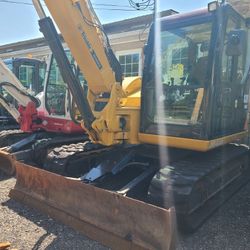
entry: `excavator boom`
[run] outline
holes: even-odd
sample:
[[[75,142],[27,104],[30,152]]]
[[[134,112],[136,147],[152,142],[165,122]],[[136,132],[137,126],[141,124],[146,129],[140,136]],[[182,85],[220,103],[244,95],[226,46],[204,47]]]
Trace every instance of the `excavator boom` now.
[[[65,40],[69,46],[74,57],[77,62],[79,67],[84,74],[84,76],[88,83],[88,86],[95,95],[106,92],[110,93],[115,82],[122,82],[122,73],[118,62],[111,49],[106,35],[94,12],[90,0],[81,0],[63,1],[63,3],[59,0],[54,1],[46,0],[45,3],[63,35]],[[65,22],[64,16],[67,16],[67,22]]]
[[[124,80],[127,84],[122,87],[122,78],[121,67],[112,50],[110,47],[108,38],[104,31],[95,14],[89,0],[71,1],[58,1],[58,8],[56,8],[56,2],[47,0],[46,4],[63,35],[88,84],[88,95],[87,99],[77,89],[77,82],[72,78],[68,83],[77,105],[83,119],[83,127],[85,127],[92,141],[96,143],[107,145],[120,144],[126,139],[131,143],[138,143],[137,135],[139,123],[131,127],[132,120],[139,120],[139,102],[128,101],[134,98],[130,93],[130,89],[135,89],[135,86],[140,86],[140,77],[132,77],[128,80]],[[44,24],[48,18],[45,18],[43,10],[39,0],[32,0],[36,8],[40,18],[42,17],[39,22],[42,31],[49,42],[54,42],[57,35],[54,27],[52,27],[52,23],[46,28]],[[58,51],[60,45],[54,46],[55,44],[50,46],[54,54],[57,55],[58,64],[66,64],[66,60],[62,60],[62,48]],[[103,98],[107,100],[100,111],[95,110],[99,99]],[[60,69],[69,75],[73,75],[68,65],[67,69],[62,65]],[[67,16],[67,22],[64,21]],[[54,35],[54,39],[50,38]],[[125,99],[124,103],[122,99]]]

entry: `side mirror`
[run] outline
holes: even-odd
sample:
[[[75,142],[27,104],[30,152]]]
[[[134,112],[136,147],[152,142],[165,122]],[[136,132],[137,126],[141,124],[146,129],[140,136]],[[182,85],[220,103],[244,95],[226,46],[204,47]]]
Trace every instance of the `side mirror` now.
[[[227,56],[239,56],[245,53],[245,48],[247,36],[246,31],[244,30],[238,29],[240,30],[233,30],[229,32],[227,39],[226,52]]]

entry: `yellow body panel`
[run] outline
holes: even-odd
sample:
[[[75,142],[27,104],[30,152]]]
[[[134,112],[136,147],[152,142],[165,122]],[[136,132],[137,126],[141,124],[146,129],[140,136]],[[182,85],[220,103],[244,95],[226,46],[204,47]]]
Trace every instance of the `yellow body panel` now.
[[[240,139],[247,137],[248,131],[243,131],[245,132],[242,132],[223,137],[215,139],[209,141],[205,140],[201,140],[186,138],[168,136],[164,136],[149,134],[139,133],[139,139],[140,143],[144,143],[153,144],[169,147],[185,149],[198,151],[205,152],[220,146],[227,144],[231,142],[234,142]]]
[[[201,107],[204,94],[204,88],[199,88],[198,93],[195,104],[191,119],[191,121],[193,124],[197,123],[200,112]]]
[[[138,76],[136,77],[125,77],[122,83],[123,88],[127,96],[130,96],[137,93],[141,91],[141,85],[142,81],[140,76],[139,78]]]
[[[126,77],[123,81],[122,86],[124,91],[127,96],[126,98],[121,98],[120,101],[120,106],[123,107],[140,107],[141,99],[141,77]]]

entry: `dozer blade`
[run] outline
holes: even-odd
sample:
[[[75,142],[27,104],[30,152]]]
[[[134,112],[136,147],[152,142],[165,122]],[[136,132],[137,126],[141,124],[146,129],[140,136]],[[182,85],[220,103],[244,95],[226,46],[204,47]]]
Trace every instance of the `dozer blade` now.
[[[15,186],[10,193],[10,197],[35,208],[64,223],[74,228],[89,237],[101,243],[114,249],[162,249],[166,250],[175,248],[175,216],[174,209],[166,210],[140,201],[125,197],[116,193],[108,191],[83,183],[79,179],[68,178],[24,164],[20,162],[16,162],[16,173],[17,181]]]

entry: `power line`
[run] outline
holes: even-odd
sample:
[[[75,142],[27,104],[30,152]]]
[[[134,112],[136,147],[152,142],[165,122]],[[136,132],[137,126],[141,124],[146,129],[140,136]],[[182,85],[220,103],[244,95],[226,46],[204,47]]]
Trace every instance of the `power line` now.
[[[139,11],[135,9],[116,8],[105,8],[95,7],[93,8],[97,10],[112,11],[121,11],[128,12],[133,11],[131,12],[135,11]],[[4,0],[0,0],[0,3],[15,4],[24,5],[33,6],[33,4],[31,3],[21,1],[19,2],[20,1]],[[123,6],[121,5],[122,6],[118,5],[110,4],[111,5],[107,4],[94,4],[98,6],[116,7],[114,6],[121,7]],[[128,7],[130,7],[129,5]],[[124,6],[125,8],[125,5]]]
[[[116,11],[130,11],[134,12],[135,11],[139,11],[135,9],[126,9],[112,8],[113,9],[107,8],[102,8],[94,7],[95,10],[109,10],[113,11],[111,10]],[[145,11],[147,11],[146,9]]]
[[[106,4],[92,3],[92,5],[96,6],[100,6],[115,7],[127,7],[128,8],[132,6],[128,5],[124,5],[110,4]]]
[[[142,0],[138,1],[138,0],[136,1],[132,0],[128,0],[129,3],[131,7],[132,7],[137,10],[147,10],[148,8],[152,9],[150,8],[154,7],[155,3],[155,0]]]
[[[33,5],[33,4],[25,2],[20,2],[8,0],[0,0],[0,2],[5,3],[15,4],[28,5]]]

